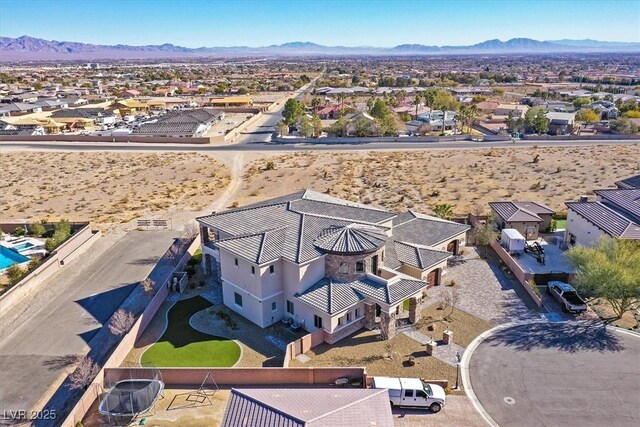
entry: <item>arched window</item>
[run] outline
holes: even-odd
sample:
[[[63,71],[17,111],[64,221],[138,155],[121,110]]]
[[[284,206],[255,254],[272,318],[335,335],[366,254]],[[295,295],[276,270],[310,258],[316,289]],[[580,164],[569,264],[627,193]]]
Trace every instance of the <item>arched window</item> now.
[[[341,262],[343,263],[340,263],[338,271],[340,273],[348,273],[348,264],[345,262]]]

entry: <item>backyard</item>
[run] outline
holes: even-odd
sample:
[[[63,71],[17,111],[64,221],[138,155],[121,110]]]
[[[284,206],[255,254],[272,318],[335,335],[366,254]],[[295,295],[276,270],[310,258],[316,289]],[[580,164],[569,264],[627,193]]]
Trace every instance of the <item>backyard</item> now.
[[[168,326],[158,341],[142,354],[141,364],[163,367],[227,367],[232,366],[239,360],[241,353],[240,347],[233,340],[203,333],[191,327],[190,320],[193,315],[212,306],[210,302],[199,296],[194,297],[176,302],[167,313]]]

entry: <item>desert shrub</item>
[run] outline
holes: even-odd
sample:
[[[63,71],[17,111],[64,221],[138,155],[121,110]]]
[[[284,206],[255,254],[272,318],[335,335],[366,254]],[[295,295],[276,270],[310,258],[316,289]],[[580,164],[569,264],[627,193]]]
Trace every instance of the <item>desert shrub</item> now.
[[[20,226],[15,229],[14,234],[17,236],[22,236],[26,235],[26,229],[23,227]]]
[[[31,271],[35,269],[39,265],[41,261],[40,258],[36,257],[35,257],[31,259],[28,265],[28,271]]]
[[[36,223],[30,226],[30,233],[33,235],[40,237],[46,233],[46,229],[43,224],[38,223]]]
[[[7,277],[8,277],[11,284],[14,284],[18,282],[26,273],[26,271],[22,269],[22,268],[15,264],[9,267],[6,271]]]

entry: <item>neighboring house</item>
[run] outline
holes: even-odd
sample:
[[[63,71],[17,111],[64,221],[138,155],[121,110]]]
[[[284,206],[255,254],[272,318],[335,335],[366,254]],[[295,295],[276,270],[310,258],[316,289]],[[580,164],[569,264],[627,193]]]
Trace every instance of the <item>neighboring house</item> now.
[[[500,104],[496,101],[483,101],[476,104],[477,109],[485,113],[495,113],[496,110]]]
[[[507,116],[511,113],[514,118],[524,117],[524,116],[529,109],[527,105],[518,104],[514,104],[500,103],[495,110],[495,114],[501,116]]]
[[[94,127],[96,124],[105,125],[115,124],[117,119],[116,114],[111,110],[100,108],[76,108],[74,109],[66,109],[55,111],[52,113],[50,117],[61,123],[65,123],[71,129],[79,129],[77,128],[88,129]]]
[[[223,418],[222,427],[246,427],[251,426],[272,427],[394,427],[393,418],[387,390],[346,388],[309,388],[269,389],[261,388],[259,389],[232,389]]]
[[[152,122],[144,123],[132,132],[133,135],[142,136],[184,137],[200,137],[206,134],[214,123],[218,121],[223,117],[223,113],[217,110],[197,109],[193,110],[177,111],[169,112]]]
[[[553,135],[568,135],[572,134],[574,128],[576,112],[547,112],[546,116],[549,121],[548,132]]]
[[[538,238],[540,232],[549,230],[551,225],[552,217],[555,212],[543,204],[535,202],[518,202],[505,201],[501,202],[490,202],[489,204],[495,216],[496,223],[499,229],[516,229],[528,240],[534,240]]]
[[[621,189],[627,189],[640,188],[640,174],[615,182],[616,186]]]
[[[602,236],[615,237],[625,239],[640,240],[640,174],[617,182],[618,188],[614,189],[603,189],[594,191],[597,197],[594,202],[584,198],[577,202],[567,202],[568,211],[567,226],[565,233],[565,244],[570,247],[576,245],[591,246]]]
[[[204,272],[218,277],[222,285],[224,304],[259,326],[267,327],[287,316],[310,332],[323,328],[325,342],[333,343],[362,328],[373,329],[378,325],[391,337],[395,334],[395,318],[403,309],[403,301],[409,300],[409,320],[414,323],[419,317],[418,303],[427,287],[440,284],[448,259],[465,245],[468,226],[409,211],[399,215],[365,205],[361,205],[312,191],[307,190],[242,208],[198,218],[201,229]]]
[[[318,110],[317,114],[319,118],[324,120],[329,119],[336,119],[339,117],[339,113],[341,109],[341,105],[329,105]]]
[[[210,98],[209,105],[213,107],[249,107],[253,105],[253,101],[249,96],[243,95],[237,95],[239,96],[218,97]]]
[[[14,102],[16,103],[2,104],[0,106],[0,116],[5,117],[22,115],[32,113],[37,113],[42,112],[42,106],[32,103],[28,103]]]
[[[605,120],[616,119],[619,115],[619,110],[613,102],[605,101],[596,101],[584,107],[590,109],[591,109],[597,112],[601,117],[601,119]]]
[[[111,108],[115,110],[118,110],[121,116],[131,115],[144,114],[148,113],[149,109],[149,105],[134,99],[124,99],[122,100],[117,100],[112,103]]]
[[[137,90],[132,89],[128,89],[123,91],[119,94],[120,98],[127,99],[139,97],[141,94],[141,92]]]

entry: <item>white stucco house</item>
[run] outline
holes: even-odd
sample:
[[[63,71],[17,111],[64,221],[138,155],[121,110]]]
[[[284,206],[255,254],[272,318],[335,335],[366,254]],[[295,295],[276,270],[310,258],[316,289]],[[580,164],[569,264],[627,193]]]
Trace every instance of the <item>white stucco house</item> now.
[[[615,183],[618,188],[610,189],[594,190],[597,200],[591,201],[585,199],[575,202],[567,202],[567,224],[565,234],[565,243],[569,248],[576,245],[591,246],[602,236],[606,236],[627,239],[640,240],[640,174]]]
[[[221,283],[225,305],[261,327],[267,327],[287,317],[308,331],[324,330],[324,341],[333,343],[362,328],[374,329],[379,326],[390,337],[395,334],[396,316],[403,311],[403,301],[409,300],[409,321],[416,322],[419,316],[418,303],[429,286],[439,285],[448,260],[464,246],[469,226],[409,211],[398,214],[336,198],[308,190],[261,203],[197,218],[200,225],[204,269],[207,274],[215,275]]]

